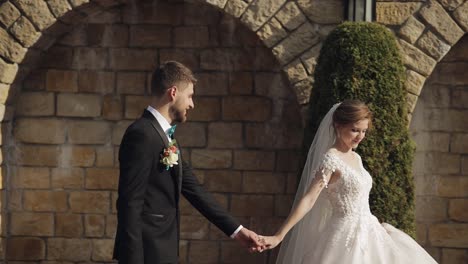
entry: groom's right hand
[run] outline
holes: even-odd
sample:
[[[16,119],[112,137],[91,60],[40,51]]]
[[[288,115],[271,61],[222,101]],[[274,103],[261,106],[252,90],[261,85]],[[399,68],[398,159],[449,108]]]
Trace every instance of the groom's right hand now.
[[[261,252],[265,249],[258,239],[258,235],[254,232],[244,227],[243,227],[234,238],[235,239],[243,246],[247,248],[249,252],[253,253],[254,252]]]

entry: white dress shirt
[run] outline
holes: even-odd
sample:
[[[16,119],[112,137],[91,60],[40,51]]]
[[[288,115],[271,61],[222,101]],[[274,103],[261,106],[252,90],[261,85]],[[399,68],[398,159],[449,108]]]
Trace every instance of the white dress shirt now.
[[[166,135],[169,141],[169,143],[172,139],[169,137],[168,132],[171,128],[172,127],[168,120],[155,109],[151,106],[148,106],[146,109],[151,113],[152,113],[162,128]],[[234,238],[243,227],[241,224],[234,232],[234,233],[229,237]]]

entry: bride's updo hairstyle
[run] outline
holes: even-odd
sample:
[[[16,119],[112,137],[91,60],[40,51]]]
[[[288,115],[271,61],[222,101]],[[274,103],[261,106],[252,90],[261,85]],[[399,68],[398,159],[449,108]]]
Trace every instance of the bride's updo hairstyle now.
[[[368,119],[369,123],[368,125],[370,130],[372,123],[372,114],[367,105],[362,102],[358,100],[344,100],[336,109],[333,115],[333,124],[336,126],[343,126],[353,124],[364,119]]]

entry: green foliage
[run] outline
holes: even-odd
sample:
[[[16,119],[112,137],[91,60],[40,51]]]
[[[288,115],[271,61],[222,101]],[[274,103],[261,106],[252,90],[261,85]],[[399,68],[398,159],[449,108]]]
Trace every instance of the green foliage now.
[[[391,32],[383,26],[373,23],[364,22],[360,23],[346,22],[337,27],[328,37],[323,44],[315,72],[315,82],[310,101],[310,120],[306,129],[305,140],[305,147],[308,149],[321,120],[333,104],[348,99],[359,99],[368,105],[374,116],[372,129],[357,150],[363,159],[364,165],[369,171],[373,178],[373,187],[370,198],[371,210],[380,220],[394,225],[414,236],[414,187],[411,169],[414,151],[414,147],[409,137],[406,104],[406,93],[404,87],[404,69],[395,39]]]

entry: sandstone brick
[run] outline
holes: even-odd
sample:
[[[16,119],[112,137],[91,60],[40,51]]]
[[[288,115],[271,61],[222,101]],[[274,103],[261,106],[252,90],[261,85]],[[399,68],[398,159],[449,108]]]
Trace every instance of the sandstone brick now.
[[[414,13],[421,8],[422,4],[417,2],[411,2],[407,3],[401,2],[378,2],[376,5],[376,12],[377,22],[387,25],[400,25],[404,22]]]
[[[57,94],[57,116],[82,117],[96,117],[101,115],[101,97],[97,95],[87,94]]]
[[[466,1],[464,4],[457,8],[453,14],[454,17],[461,26],[462,26],[465,31],[468,31],[468,19],[466,15],[468,11],[468,4]]]
[[[101,24],[116,24],[122,22],[121,13],[121,9],[118,7],[114,8],[108,9],[107,10],[100,12],[96,15],[92,15],[88,18],[90,23]],[[98,0],[99,4],[104,5],[101,3],[106,2],[106,6],[111,5],[118,4],[116,5],[120,4],[119,1]]]
[[[161,49],[160,51],[159,58],[159,62],[160,64],[166,61],[173,60],[181,62],[193,71],[197,70],[199,67],[199,63],[198,58],[194,52],[189,50],[183,49]]]
[[[57,46],[53,46],[42,56],[44,56],[41,62],[43,65],[49,68],[57,68],[62,69],[71,68],[71,67],[73,60],[73,49],[69,47]],[[30,80],[33,81],[32,85],[38,85],[34,80]],[[39,71],[38,73],[44,72],[48,71],[46,70],[44,71]]]
[[[319,37],[316,30],[312,24],[308,23],[304,23],[295,31],[273,48],[273,52],[282,66],[289,62],[295,57],[315,45],[319,42]]]
[[[289,214],[293,205],[295,195],[278,195],[276,196],[275,197],[275,216],[280,216],[287,217]]]
[[[285,0],[280,0],[276,1],[272,0],[263,0],[254,2],[247,7],[247,9],[241,18],[241,21],[254,31],[256,31],[273,15],[278,11],[285,2]]]
[[[51,176],[51,184],[52,188],[57,189],[81,189],[84,185],[84,170],[80,168],[53,168]]]
[[[147,96],[126,96],[125,99],[125,106],[124,117],[127,119],[135,119],[141,116],[144,110],[149,105],[151,101],[151,97]]]
[[[110,123],[99,121],[73,121],[68,126],[68,142],[75,144],[105,144],[111,141],[111,127]]]
[[[468,252],[464,249],[455,249],[443,248],[442,251],[442,259],[441,263],[460,264],[467,263],[468,261]]]
[[[69,238],[48,238],[47,253],[47,260],[57,260],[64,261],[62,260],[77,261],[89,261],[91,256],[92,248],[91,240],[87,239]]]
[[[449,152],[450,138],[450,133],[432,132],[419,132],[413,137],[417,147],[418,152],[432,151],[445,152]]]
[[[406,96],[406,100],[407,110],[409,113],[409,114],[413,113],[414,109],[415,109],[418,98],[419,97],[415,95],[410,93],[407,93]]]
[[[183,8],[184,16],[183,20],[185,25],[214,25],[218,23],[220,18],[221,13],[216,11],[211,5],[215,5],[215,3],[213,2],[224,3],[220,5],[221,10],[227,2],[226,0],[210,0],[206,2],[210,5],[197,3],[189,4],[184,4]]]
[[[203,26],[187,26],[185,27],[178,27],[174,29],[174,46],[182,48],[204,48],[210,46],[209,36],[209,32],[207,27]]]
[[[72,8],[68,2],[69,1],[59,0],[48,0],[47,2],[52,13],[56,18],[60,18],[61,17],[71,10],[72,10]]]
[[[273,196],[267,195],[233,195],[231,199],[231,212],[236,216],[251,216],[249,217],[258,216],[264,216],[262,217],[272,216],[274,212]]]
[[[49,213],[37,213],[20,212],[11,214],[10,229],[11,235],[36,236],[53,236],[54,232],[53,214]]]
[[[114,239],[95,239],[92,241],[93,247],[92,255],[91,259],[94,261],[111,261],[113,260],[112,256],[114,247]]]
[[[92,214],[94,215],[86,215],[84,216],[85,236],[90,237],[101,237],[104,235],[105,231],[105,216],[103,215],[96,215]]]
[[[451,220],[463,222],[468,222],[468,200],[466,199],[450,199],[449,204],[448,213]]]
[[[117,92],[120,94],[131,94],[142,95],[145,93],[146,87],[146,83],[147,77],[145,73],[139,72],[131,73],[133,72],[123,72],[117,74]]]
[[[37,91],[44,91],[46,87],[45,85],[46,83],[46,76],[47,70],[40,69],[36,69],[36,70],[31,71],[28,76],[26,76],[23,82],[23,88],[22,92]],[[33,50],[29,51],[33,53]]]
[[[205,172],[204,183],[204,187],[211,191],[216,192],[241,192],[242,184],[242,176],[239,171],[225,170],[210,170]]]
[[[425,28],[425,25],[418,20],[413,16],[410,16],[403,25],[398,32],[401,37],[405,40],[412,44],[414,44],[416,41],[421,35]]]
[[[15,170],[13,170],[11,180],[11,187],[14,189],[45,189],[49,188],[51,184],[50,179],[50,173],[49,168],[39,167],[19,167]]]
[[[139,4],[134,7],[130,8],[124,8],[122,14],[124,23],[133,24],[151,24],[174,25],[180,25],[183,21],[183,14],[180,10],[180,6],[172,4],[168,2],[160,2],[156,3],[150,2],[145,3]]]
[[[5,104],[7,102],[9,95],[10,89],[10,85],[5,84],[1,83],[0,84],[0,104]]]
[[[437,195],[444,197],[464,197],[468,196],[468,179],[465,177],[459,176],[455,176],[453,177],[441,177],[439,181],[437,183]]]
[[[406,73],[406,81],[405,85],[408,92],[419,96],[422,88],[426,79],[425,77],[416,72],[411,70],[407,70]]]
[[[229,241],[225,241],[227,242],[222,242],[221,247],[221,263],[231,264],[240,263],[266,263],[267,255],[265,254],[251,254],[245,250],[242,250],[241,246],[235,242]]]
[[[31,237],[12,237],[7,240],[8,245],[6,253],[6,258],[9,260],[41,260],[45,258],[46,250],[46,245],[43,239],[39,238]]]
[[[197,260],[197,262],[202,263],[218,263],[219,255],[220,253],[219,246],[218,242],[214,241],[191,241],[189,251],[189,259]]]
[[[262,50],[251,48],[240,48],[224,49],[216,48],[214,49],[207,49],[202,51],[200,55],[201,60],[200,63],[201,68],[207,70],[220,71],[249,71],[254,70],[262,59],[259,58],[261,54],[257,54]]]
[[[291,83],[295,83],[305,79],[309,76],[308,75],[306,69],[301,60],[297,59],[284,67],[283,69],[287,75]]]
[[[198,80],[195,90],[195,93],[199,95],[228,95],[228,75],[224,73],[201,73],[196,75]]]
[[[102,115],[105,119],[110,120],[119,120],[122,118],[123,114],[123,108],[122,101],[120,96],[110,95],[108,95],[103,97]]]
[[[208,143],[208,147],[213,148],[239,148],[243,147],[243,127],[241,123],[211,123],[208,128],[208,136],[209,134]]]
[[[0,54],[3,57],[7,58],[16,63],[21,63],[26,53],[26,49],[24,48],[17,42],[2,28],[0,28]],[[4,78],[6,78],[1,75],[7,75],[4,73],[0,75]],[[1,63],[2,64],[4,64],[2,58]]]
[[[433,108],[438,107],[447,108],[450,106],[451,96],[451,89],[445,85],[441,85],[431,84],[431,89],[426,89],[425,92],[420,95],[422,100],[425,102],[425,106],[428,107]],[[434,115],[434,118],[437,118],[437,115]]]
[[[117,70],[142,70],[151,71],[156,67],[157,50],[133,49],[112,49],[110,52],[110,67]],[[134,62],[138,61],[138,63]]]
[[[82,46],[87,45],[87,33],[86,26],[84,25],[77,25],[75,29],[58,40],[58,43],[64,45],[74,47]],[[83,16],[80,12],[76,15]],[[77,18],[73,17],[70,19],[73,20]],[[75,10],[75,12],[71,11],[70,13],[77,13]],[[79,18],[83,19],[84,18],[78,17]]]
[[[85,187],[88,189],[94,189],[105,190],[103,189],[117,190],[119,173],[119,169],[96,168],[88,168],[86,171],[86,182]]]
[[[230,94],[239,95],[248,95],[252,93],[253,89],[253,80],[252,73],[248,72],[233,72],[235,73],[230,73],[229,78],[229,90]]]
[[[45,1],[28,1],[14,0],[15,5],[24,12],[41,31],[47,28],[53,24],[56,20],[50,11]]]
[[[59,164],[60,150],[58,147],[54,146],[25,145],[22,145],[17,151],[18,157],[18,161],[17,159],[18,164],[24,165],[35,166],[56,166]]]
[[[456,133],[457,134],[453,134],[450,141],[450,152],[455,153],[468,153],[468,134],[464,134]]]
[[[298,7],[294,2],[287,2],[275,16],[281,23],[284,27],[290,31],[294,30],[304,22],[306,21],[306,17],[304,15]]]
[[[291,96],[292,90],[287,86],[287,81],[282,74],[278,73],[257,73],[254,80],[255,86],[255,94],[262,96],[266,96],[273,99],[286,98]]]
[[[450,45],[454,45],[464,34],[464,32],[443,8],[437,1],[431,0],[429,4],[422,7],[419,13],[425,19]]]
[[[100,148],[96,148],[96,166],[99,167],[113,167],[114,165],[114,148],[110,147],[98,147]]]
[[[299,183],[300,177],[301,175],[298,173],[288,173],[287,177],[286,188],[286,193],[291,194],[295,194]]]
[[[224,9],[226,12],[227,13],[237,18],[241,16],[245,11],[247,9],[248,3],[245,2],[241,0],[230,0],[232,1],[227,1],[227,2]]]
[[[56,158],[58,158],[60,167],[68,168],[77,166],[82,167],[90,167],[94,165],[95,157],[95,153],[94,148],[90,147],[78,146],[65,146],[61,148],[60,155]]]
[[[427,118],[427,124],[429,128],[433,130],[452,131],[462,132],[468,130],[468,122],[463,122],[466,120],[467,112],[466,110],[452,109],[446,109],[448,110],[440,109],[434,109],[430,110],[427,110],[425,114],[425,118]]]
[[[88,24],[87,31],[87,35],[88,45],[92,46],[109,47],[125,47],[128,45],[129,33],[128,27],[125,25],[114,24],[109,25],[103,24]]]
[[[261,234],[274,234],[280,227],[284,221],[284,217],[251,217],[249,227],[251,227],[253,231],[254,230],[255,230]]]
[[[225,97],[223,100],[223,120],[232,121],[259,121],[259,122],[268,120],[270,118],[272,109],[272,104],[270,100],[266,98],[256,97],[233,97]]]
[[[441,67],[438,67],[439,70],[437,76],[435,76],[436,82],[441,84],[456,85],[466,85],[468,82],[468,75],[465,74],[468,67],[468,63],[462,62],[454,62],[452,63],[442,64]]]
[[[112,134],[112,143],[115,145],[120,145],[121,141],[125,131],[131,123],[130,121],[121,121],[117,123],[117,124],[114,128]],[[118,149],[117,151],[114,151],[115,154],[117,159],[118,153]],[[116,163],[119,161],[116,159],[114,163]]]
[[[1,23],[7,28],[11,26],[21,15],[20,11],[10,2],[5,2],[0,5],[0,23]]]
[[[344,20],[344,2],[337,0],[323,0],[315,1],[303,0],[299,0],[298,3],[299,6],[310,20],[316,23],[325,24],[335,24],[339,23]]]
[[[110,197],[109,192],[105,191],[87,191],[85,192],[70,192],[69,202],[70,208],[72,212],[81,213],[108,213],[110,209]]]
[[[106,237],[114,238],[116,233],[117,223],[117,216],[113,214],[112,215],[108,214],[106,218],[106,232],[105,230]]]
[[[416,218],[420,221],[425,221],[432,222],[443,221],[448,219],[447,214],[448,201],[445,199],[437,197],[423,196],[421,197],[416,197]]]
[[[17,64],[13,64],[7,63],[2,59],[0,57],[0,81],[5,83],[9,84],[13,83],[14,80],[18,71],[18,66]],[[0,52],[1,54],[1,50]]]
[[[46,88],[48,91],[67,92],[76,92],[78,89],[78,75],[76,71],[60,70],[48,70],[46,76]]]
[[[221,104],[220,99],[211,97],[195,97],[194,100],[195,108],[188,112],[188,119],[191,121],[215,121],[220,120],[221,116]]]
[[[433,224],[429,229],[429,238],[431,245],[436,246],[443,247],[462,248],[466,248],[468,244],[468,224]]]
[[[428,31],[418,40],[417,44],[421,49],[430,55],[437,60],[439,60],[450,50],[451,46],[447,44],[430,31]]]
[[[275,157],[275,153],[271,151],[264,151],[244,150],[234,151],[234,169],[248,170],[269,171],[273,170],[274,168]]]
[[[208,238],[209,230],[209,223],[206,218],[200,215],[193,216],[191,215],[185,215],[181,217],[181,222],[180,231],[181,239],[204,239]]]
[[[243,181],[242,190],[246,193],[269,193],[274,194],[279,193],[283,193],[285,185],[286,179],[286,174],[266,172],[243,172]]]
[[[63,144],[65,141],[66,130],[64,128],[66,123],[62,120],[54,119],[40,119],[22,118],[17,120],[14,129],[14,134],[16,139],[20,142],[30,143],[47,144]]]
[[[24,210],[22,206],[22,196],[23,190],[21,189],[13,189],[9,191],[6,196],[8,200],[8,210],[11,212],[21,212]],[[2,206],[5,207],[7,206]]]
[[[178,143],[183,147],[202,147],[206,145],[206,128],[205,124],[201,123],[188,122],[178,125],[175,135]]]
[[[135,25],[130,27],[130,40],[129,47],[167,47],[171,46],[171,28],[166,26],[144,25]]]
[[[296,172],[299,170],[300,166],[300,162],[302,158],[299,150],[283,150],[277,152],[276,157],[275,167],[275,171],[286,172]]]
[[[282,39],[286,37],[288,34],[281,24],[276,18],[273,18],[265,24],[256,32],[258,36],[264,43],[268,48],[272,47],[276,44]]]
[[[252,148],[277,149],[296,149],[301,147],[302,141],[302,133],[300,128],[296,126],[287,127],[282,124],[281,125],[259,124],[247,124],[245,131],[246,136],[245,145]]]
[[[193,149],[191,155],[191,163],[193,168],[206,169],[217,169],[230,168],[232,165],[232,152],[228,150],[213,150],[197,149]]]
[[[78,77],[78,90],[81,92],[87,92],[105,94],[109,94],[114,92],[115,72],[87,71],[80,71]]]
[[[468,91],[466,91],[463,89],[455,89],[453,90],[452,91],[452,106],[456,107],[457,108],[468,108],[466,103],[468,99]]]
[[[400,40],[400,46],[402,50],[402,57],[405,64],[406,65],[413,70],[425,76],[429,76],[436,64],[436,61],[418,49],[408,43],[404,41]]]
[[[425,246],[427,243],[427,234],[428,230],[427,229],[427,225],[421,222],[416,222],[416,240],[421,246]],[[418,220],[417,218],[416,220]]]
[[[23,16],[21,16],[12,26],[10,30],[15,36],[23,45],[25,47],[31,47],[37,40],[40,36],[40,32],[39,34],[35,29],[34,26],[28,19]]]
[[[443,7],[449,11],[453,11],[454,10],[464,2],[464,0],[440,0],[439,2],[441,3]]]
[[[108,54],[108,50],[104,48],[92,48],[85,47],[81,48],[77,48],[74,50],[73,67],[74,68],[82,70],[82,69],[91,70],[101,70],[107,68]],[[112,57],[111,60],[112,62]]]
[[[80,214],[74,214],[64,213],[62,214],[56,214],[55,219],[55,235],[60,237],[64,237],[73,238],[81,237],[83,233],[83,224],[82,215]]]
[[[24,209],[29,211],[48,212],[61,212],[66,211],[68,207],[67,204],[67,193],[62,191],[29,191],[25,190],[23,194],[23,205]]]

